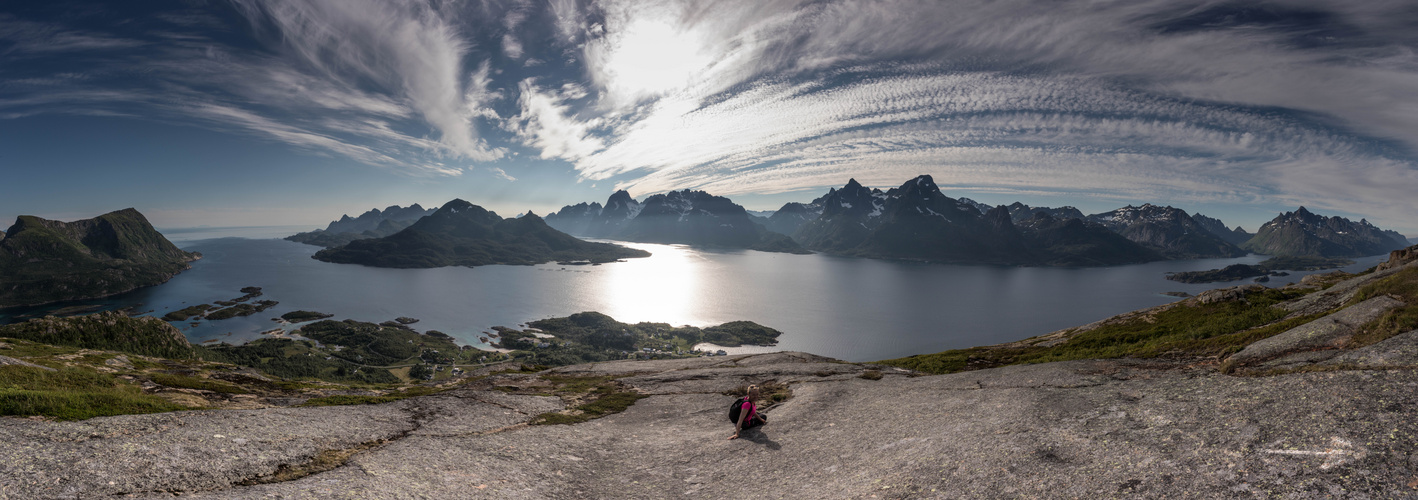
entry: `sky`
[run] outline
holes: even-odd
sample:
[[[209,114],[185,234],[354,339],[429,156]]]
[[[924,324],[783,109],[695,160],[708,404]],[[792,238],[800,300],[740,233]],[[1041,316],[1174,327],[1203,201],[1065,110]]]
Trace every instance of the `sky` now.
[[[459,197],[507,216],[607,198],[617,188],[640,197],[677,189],[707,190],[759,211],[814,198],[850,179],[885,189],[929,173],[946,194],[993,204],[1073,205],[1090,214],[1143,203],[1175,206],[1253,230],[1279,213],[1301,206],[1418,236],[1418,5],[1410,0],[1235,2],[1176,0],[968,0],[676,1],[630,0],[158,0],[103,2],[9,0],[0,11],[0,220],[27,213],[67,221],[134,206],[159,227],[323,224],[343,214],[418,202],[429,208]]]

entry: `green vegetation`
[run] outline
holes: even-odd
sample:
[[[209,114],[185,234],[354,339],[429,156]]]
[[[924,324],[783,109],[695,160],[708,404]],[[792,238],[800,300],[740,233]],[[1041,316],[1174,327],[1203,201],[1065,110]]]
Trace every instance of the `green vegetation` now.
[[[464,356],[461,348],[448,337],[424,335],[407,329],[390,327],[350,320],[341,321],[323,320],[303,326],[300,330],[300,334],[329,346],[342,346],[331,355],[354,363],[380,366],[418,363],[425,350],[431,356],[443,353],[449,363],[460,361],[471,361],[471,353]]]
[[[1090,331],[1076,333],[1060,344],[1052,346],[998,347],[976,347],[881,361],[880,363],[930,373],[947,373],[1007,365],[1085,359],[1132,357],[1146,358],[1162,356],[1218,356],[1236,352],[1251,342],[1277,334],[1314,318],[1294,318],[1281,322],[1287,312],[1272,305],[1300,296],[1303,291],[1268,289],[1248,295],[1244,301],[1232,301],[1207,304],[1182,304],[1146,317],[1102,326]]]
[[[139,212],[130,208],[92,218],[68,223],[21,215],[0,243],[0,281],[6,285],[0,288],[0,307],[41,304],[61,301],[103,297],[161,283],[188,267],[187,263],[200,256],[179,250],[157,232]]]
[[[202,354],[205,359],[255,368],[269,375],[286,379],[313,379],[355,384],[393,384],[401,381],[383,367],[368,367],[332,356],[330,352],[316,348],[312,342],[287,339],[259,339],[239,346],[221,345],[205,348]]]
[[[116,312],[103,312],[91,315],[62,318],[46,317],[15,324],[0,326],[0,337],[23,339],[47,344],[117,351],[134,354],[175,359],[189,359],[197,355],[181,332],[167,323],[156,318],[146,317],[132,317]]]
[[[708,342],[727,347],[737,347],[745,344],[760,345],[773,345],[777,343],[776,338],[782,333],[777,330],[747,321],[735,321],[705,328],[699,341]],[[693,331],[694,327],[685,327],[676,330],[688,341],[687,331]]]
[[[1407,304],[1390,311],[1376,320],[1363,326],[1354,339],[1355,346],[1369,345],[1386,339],[1398,334],[1418,329],[1418,269],[1410,268],[1361,288],[1353,300],[1357,302],[1383,295],[1395,296]]]
[[[226,394],[250,394],[250,391],[234,384],[198,377],[160,372],[149,374],[150,381],[163,386],[203,390]]]
[[[311,311],[299,310],[283,314],[280,318],[293,323],[297,323],[310,321],[329,318],[334,316],[333,314],[329,314]]]
[[[1169,273],[1165,279],[1187,283],[1206,283],[1232,281],[1258,276],[1273,275],[1278,271],[1311,271],[1336,268],[1355,263],[1351,260],[1338,258],[1295,256],[1280,256],[1271,258],[1254,265],[1236,264],[1220,269]]]
[[[215,306],[208,304],[199,304],[165,314],[162,318],[167,321],[174,322],[186,321],[189,317],[201,315]]]
[[[0,366],[0,415],[13,415],[17,416],[40,415],[62,420],[78,420],[101,416],[174,411],[184,408],[157,397],[143,394],[138,387],[121,382],[112,375],[72,368],[53,371],[21,366]]]
[[[774,380],[768,380],[758,385],[760,394],[760,401],[763,401],[765,406],[770,406],[791,399],[792,395],[791,389],[788,385],[780,383]],[[748,391],[748,385],[742,385],[723,393],[725,395],[732,396],[737,398],[746,396]]]
[[[692,347],[699,342],[712,342],[719,345],[736,346],[745,344],[774,345],[781,332],[752,322],[737,321],[701,329],[689,326],[675,327],[665,323],[621,323],[606,315],[595,312],[584,312],[565,317],[540,320],[529,323],[529,327],[554,336],[540,340],[531,329],[523,331],[502,327],[495,327],[500,336],[493,346],[514,350],[512,357],[532,363],[554,366],[624,359],[630,354],[655,358],[671,358],[693,356]],[[537,346],[542,343],[548,344],[542,348]]]
[[[278,301],[262,300],[254,304],[238,303],[232,306],[211,312],[206,315],[206,319],[211,320],[221,320],[239,316],[248,316],[265,310],[278,304]],[[238,298],[237,302],[241,301]]]
[[[1241,264],[1234,264],[1221,269],[1216,269],[1205,271],[1192,271],[1168,273],[1165,279],[1191,284],[1233,281],[1248,278],[1267,275],[1269,272],[1257,266]]]
[[[649,256],[648,252],[606,243],[586,242],[550,228],[539,216],[531,215],[506,220],[482,208],[462,200],[452,200],[433,214],[420,219],[408,228],[385,237],[355,240],[343,246],[319,251],[313,257],[326,262],[360,264],[374,267],[421,268],[452,266],[475,266],[499,264],[530,265],[547,262],[587,260],[594,262],[612,262],[618,259]]]
[[[1257,264],[1257,266],[1268,271],[1280,270],[1299,271],[1310,271],[1332,269],[1354,264],[1352,260],[1341,258],[1311,257],[1298,256],[1275,256]]]
[[[597,376],[579,377],[548,375],[539,377],[554,384],[553,393],[569,403],[570,410],[563,412],[549,412],[540,415],[531,421],[531,425],[558,425],[579,423],[623,411],[646,396],[623,388],[609,376]]]

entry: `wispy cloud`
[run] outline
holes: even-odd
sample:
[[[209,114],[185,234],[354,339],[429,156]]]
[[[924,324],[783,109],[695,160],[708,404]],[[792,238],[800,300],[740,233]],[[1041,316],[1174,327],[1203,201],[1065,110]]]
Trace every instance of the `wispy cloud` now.
[[[702,0],[231,0],[238,14],[221,17],[201,8],[115,23],[112,29],[0,15],[0,118],[42,113],[112,114],[188,122],[240,132],[361,163],[427,175],[455,175],[475,166],[511,181],[532,157],[557,162],[580,179],[631,189],[637,195],[684,188],[708,189],[720,194],[775,193],[840,184],[848,177],[883,185],[924,172],[957,189],[1157,201],[1310,206],[1363,214],[1411,228],[1418,198],[1418,51],[1418,12],[1405,0],[1232,3],[1207,0],[1077,1],[1031,0],[852,0],[729,2]]]
[[[605,33],[586,42],[583,51],[596,100],[591,106],[559,108],[556,129],[580,131],[578,124],[604,133],[590,135],[596,148],[569,149],[529,133],[521,136],[545,155],[567,159],[589,180],[612,179],[640,194],[695,186],[724,194],[779,192],[840,183],[847,175],[888,183],[925,171],[960,187],[1037,191],[1041,185],[1069,193],[1088,191],[1118,198],[1303,204],[1382,215],[1390,222],[1418,210],[1418,200],[1394,202],[1418,186],[1413,151],[1418,148],[1418,35],[1398,20],[1418,21],[1418,13],[1399,2],[1236,5],[1198,2],[846,1],[833,2],[729,4],[698,2],[602,2]]]

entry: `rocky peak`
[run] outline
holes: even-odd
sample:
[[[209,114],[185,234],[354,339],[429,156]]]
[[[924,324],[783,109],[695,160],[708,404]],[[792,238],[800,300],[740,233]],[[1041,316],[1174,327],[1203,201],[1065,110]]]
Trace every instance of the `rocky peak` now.
[[[994,228],[998,230],[1005,230],[1014,229],[1013,220],[1007,207],[999,206],[990,210],[983,215],[984,219],[988,223]]]
[[[885,194],[890,197],[899,197],[915,201],[929,201],[945,197],[933,180],[930,175],[921,175],[909,181],[908,181],[898,188],[889,191]]]

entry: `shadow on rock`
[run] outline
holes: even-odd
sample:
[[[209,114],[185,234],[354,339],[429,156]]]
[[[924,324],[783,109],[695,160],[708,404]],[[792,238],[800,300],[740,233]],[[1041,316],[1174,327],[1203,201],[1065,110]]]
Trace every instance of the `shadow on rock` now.
[[[781,445],[777,442],[772,440],[763,432],[757,429],[748,429],[740,439],[763,445],[772,450],[777,450],[781,449]]]

